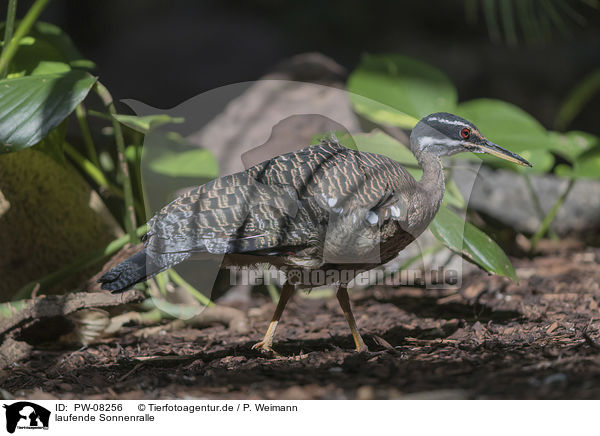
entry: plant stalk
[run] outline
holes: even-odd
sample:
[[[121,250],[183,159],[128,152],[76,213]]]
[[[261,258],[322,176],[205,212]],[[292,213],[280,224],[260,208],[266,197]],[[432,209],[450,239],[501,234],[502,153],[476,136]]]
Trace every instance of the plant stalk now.
[[[125,156],[125,146],[123,134],[120,123],[112,116],[112,122],[117,150],[118,159],[119,163],[118,168],[119,175],[123,188],[124,198],[126,211],[125,212],[124,220],[126,231],[129,235],[132,243],[137,243],[139,240],[135,232],[136,222],[135,208],[134,203],[132,185],[128,167]],[[111,116],[117,114],[112,96],[103,84],[98,81],[95,86],[96,91],[106,107]]]
[[[179,286],[183,287],[195,298],[202,304],[205,306],[214,306],[215,304],[207,297],[186,281],[172,268],[168,270],[168,275],[172,282]]]
[[[278,304],[280,296],[278,291],[275,285],[271,284],[267,284],[265,285],[272,300],[274,304]]]
[[[49,1],[50,0],[36,0],[30,8],[23,19],[21,21],[13,37],[8,42],[5,38],[5,43],[4,48],[0,57],[0,72],[6,72],[11,61],[18,49],[21,39],[28,34],[29,31]],[[14,25],[14,16],[13,18],[13,27]],[[10,9],[10,2],[9,4],[9,11]],[[16,9],[16,3],[15,5],[15,11]]]
[[[94,164],[96,167],[100,168],[100,165],[92,135],[88,125],[85,107],[84,107],[82,103],[76,107],[76,116],[88,154],[89,158]]]
[[[66,155],[76,164],[80,167],[82,171],[90,177],[99,187],[106,189],[119,198],[123,199],[124,195],[123,191],[120,187],[115,185],[108,180],[100,168],[86,158],[77,150],[73,146],[64,141],[63,145]],[[134,199],[134,205],[138,214],[143,214],[144,209],[141,203]]]
[[[534,208],[537,214],[539,219],[543,221],[546,215],[541,205],[541,203],[533,185],[530,177],[527,172],[522,172],[523,176],[531,198],[532,198]],[[557,239],[558,237],[552,228],[549,228],[549,233],[552,238]]]
[[[8,0],[7,16],[5,24],[4,48],[12,38],[14,29],[14,24],[16,15],[17,5],[17,0]],[[5,68],[0,71],[0,79],[4,79],[7,75],[8,69],[8,63]]]
[[[535,234],[532,237],[530,241],[531,243],[531,247],[530,251],[533,252],[537,244],[544,236],[547,232],[549,228],[556,216],[561,206],[562,206],[575,183],[575,179],[571,178],[569,182],[567,187],[561,196],[557,200],[553,206],[544,218]]]

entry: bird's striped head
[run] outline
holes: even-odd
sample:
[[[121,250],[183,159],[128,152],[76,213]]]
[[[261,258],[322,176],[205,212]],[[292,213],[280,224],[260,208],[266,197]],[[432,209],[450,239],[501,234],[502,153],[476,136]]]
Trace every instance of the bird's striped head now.
[[[417,124],[412,131],[410,140],[413,153],[418,156],[422,152],[427,152],[440,156],[448,156],[463,152],[487,153],[518,164],[531,167],[530,163],[522,157],[503,148],[493,143],[483,136],[474,124],[454,114],[440,112],[425,116]]]

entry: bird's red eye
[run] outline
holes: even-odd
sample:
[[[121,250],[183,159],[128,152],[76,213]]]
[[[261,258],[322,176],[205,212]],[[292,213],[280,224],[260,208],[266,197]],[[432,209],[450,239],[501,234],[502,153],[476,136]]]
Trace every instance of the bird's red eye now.
[[[470,129],[466,128],[463,128],[460,133],[461,137],[464,139],[468,139],[470,135]]]

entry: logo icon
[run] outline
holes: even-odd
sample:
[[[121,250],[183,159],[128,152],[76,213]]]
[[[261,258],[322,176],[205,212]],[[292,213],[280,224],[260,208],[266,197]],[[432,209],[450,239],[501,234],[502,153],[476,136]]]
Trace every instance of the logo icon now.
[[[16,429],[48,429],[50,416],[51,412],[45,408],[34,403],[25,401],[21,401],[8,405],[4,405],[6,417],[6,428],[9,433],[14,433]]]

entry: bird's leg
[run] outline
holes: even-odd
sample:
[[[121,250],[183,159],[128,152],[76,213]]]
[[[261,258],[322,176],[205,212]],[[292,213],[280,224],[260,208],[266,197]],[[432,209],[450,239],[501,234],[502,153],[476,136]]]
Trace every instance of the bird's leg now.
[[[368,351],[368,348],[364,342],[359,332],[351,309],[350,302],[347,290],[345,285],[341,284],[337,292],[337,298],[344,314],[351,331],[356,347],[356,351],[360,352],[364,352]]]
[[[272,349],[273,340],[278,323],[280,318],[289,299],[293,294],[295,290],[295,285],[286,282],[282,288],[278,303],[266,333],[262,341],[255,344],[251,349],[257,349],[264,352],[271,353],[275,353]]]

